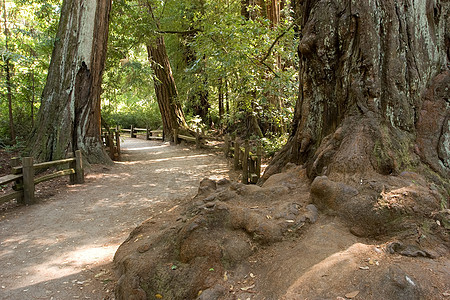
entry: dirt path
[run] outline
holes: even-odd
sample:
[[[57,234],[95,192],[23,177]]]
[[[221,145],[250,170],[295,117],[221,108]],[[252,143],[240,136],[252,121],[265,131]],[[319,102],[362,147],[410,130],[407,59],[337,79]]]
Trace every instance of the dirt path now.
[[[126,238],[131,230],[145,220],[171,209],[188,197],[195,195],[200,180],[205,177],[218,178],[228,177],[228,166],[226,160],[215,154],[188,149],[181,146],[173,147],[166,143],[147,141],[136,139],[124,139],[122,161],[110,167],[100,169],[87,175],[85,184],[65,187],[54,196],[36,205],[16,208],[0,215],[0,299],[113,299],[113,276],[110,263],[117,248]]]

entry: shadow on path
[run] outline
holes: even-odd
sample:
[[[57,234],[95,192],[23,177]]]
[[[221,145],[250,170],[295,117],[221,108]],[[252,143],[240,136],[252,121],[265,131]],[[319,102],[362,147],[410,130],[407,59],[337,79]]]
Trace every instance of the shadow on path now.
[[[16,208],[3,214],[0,219],[0,299],[112,299],[113,275],[110,270],[110,263],[116,250],[132,229],[147,219],[168,210],[196,192],[199,181],[205,177],[217,179],[227,177],[228,167],[226,160],[218,155],[189,149],[179,146],[174,147],[166,143],[125,138],[122,148],[122,160],[111,167],[95,166],[102,170],[86,175],[86,184],[69,186],[56,195],[36,205]]]

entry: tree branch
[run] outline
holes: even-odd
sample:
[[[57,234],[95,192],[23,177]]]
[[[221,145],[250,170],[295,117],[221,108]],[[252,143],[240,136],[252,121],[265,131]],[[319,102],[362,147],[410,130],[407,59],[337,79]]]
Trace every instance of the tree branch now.
[[[261,64],[263,64],[265,60],[269,57],[274,47],[279,40],[296,24],[294,23],[292,23],[285,31],[278,36],[277,37],[271,45],[268,50],[266,54],[260,61]]]
[[[164,30],[165,31],[161,30],[157,31],[157,33],[166,34],[178,34],[187,35],[199,32],[203,32],[202,31],[201,29],[194,29],[190,30],[182,31]]]
[[[246,54],[244,54],[246,57],[256,65],[258,65],[258,63],[266,67],[269,71],[273,73],[276,78],[280,78],[280,77],[276,71],[271,67],[263,61],[261,61]]]

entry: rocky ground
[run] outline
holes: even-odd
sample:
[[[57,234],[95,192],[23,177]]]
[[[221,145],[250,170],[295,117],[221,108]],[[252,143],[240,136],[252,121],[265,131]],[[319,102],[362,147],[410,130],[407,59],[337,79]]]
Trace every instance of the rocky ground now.
[[[319,176],[311,183],[303,166],[288,165],[282,173],[273,175],[261,186],[239,184],[235,173],[228,171],[229,164],[218,154],[159,143],[133,140],[135,144],[129,145],[121,162],[111,167],[99,167],[87,177],[87,185],[67,186],[63,182],[49,199],[41,197],[43,203],[29,207],[9,207],[1,213],[0,279],[2,299],[208,299],[450,299],[449,212],[441,207],[446,199],[441,199],[434,185],[415,173],[407,172],[394,176],[366,176],[341,183],[338,178]],[[43,195],[51,190],[43,189]]]
[[[116,287],[116,298],[121,299],[355,299],[450,299],[450,265],[448,247],[448,211],[431,214],[433,208],[439,211],[439,200],[431,201],[428,194],[431,190],[417,184],[418,175],[406,174],[388,180],[376,201],[373,213],[382,216],[377,219],[368,212],[361,212],[368,224],[348,218],[347,209],[343,212],[339,207],[353,205],[352,213],[361,209],[356,202],[361,196],[357,188],[334,182],[326,177],[321,177],[311,184],[307,178],[305,168],[291,165],[285,172],[271,176],[262,187],[221,180],[204,179],[201,183],[197,195],[172,211],[145,222],[136,228],[116,253],[114,261],[120,278]],[[421,210],[420,201],[424,199],[434,204],[427,210],[418,212],[414,217],[404,211]],[[404,184],[411,183],[400,192],[395,184]],[[383,226],[373,221],[395,221]],[[360,185],[368,184],[364,179]]]

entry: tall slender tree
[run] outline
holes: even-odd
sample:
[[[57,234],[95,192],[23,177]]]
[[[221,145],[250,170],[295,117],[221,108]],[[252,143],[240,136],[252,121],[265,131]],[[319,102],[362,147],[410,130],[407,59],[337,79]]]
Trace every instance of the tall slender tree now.
[[[39,114],[33,133],[31,145],[34,156],[41,160],[48,160],[61,158],[67,153],[78,149],[82,150],[90,162],[104,162],[110,160],[103,149],[100,137],[101,122],[100,109],[101,80],[105,62],[111,0],[65,0],[62,6],[59,26],[45,88],[43,92]]]
[[[154,41],[147,46],[149,57],[156,79],[154,83],[157,100],[160,110],[165,135],[169,140],[173,134],[173,130],[182,127],[187,127],[182,109],[178,100],[178,93],[169,60],[163,36],[159,35]]]
[[[152,38],[147,45],[148,58],[151,63],[156,78],[154,83],[156,96],[162,119],[163,127],[166,139],[171,139],[174,129],[187,128],[186,122],[178,98],[178,93],[172,71],[163,35],[162,34],[158,34]],[[145,4],[158,30],[161,30],[159,20],[155,17],[153,8],[151,3],[147,1]]]
[[[6,53],[4,63],[4,69],[6,77],[6,86],[7,90],[6,95],[8,102],[8,112],[9,120],[10,138],[12,143],[14,144],[16,140],[16,136],[13,116],[12,101],[12,90],[11,67],[11,55],[9,47],[10,31],[8,27],[8,19],[6,5],[5,0],[3,0],[2,5],[4,29],[3,27],[5,38],[5,47]]]

